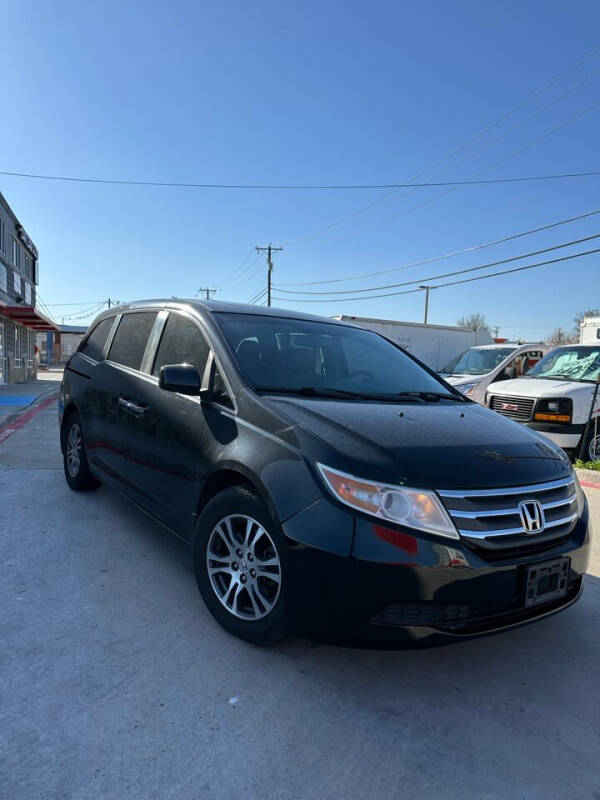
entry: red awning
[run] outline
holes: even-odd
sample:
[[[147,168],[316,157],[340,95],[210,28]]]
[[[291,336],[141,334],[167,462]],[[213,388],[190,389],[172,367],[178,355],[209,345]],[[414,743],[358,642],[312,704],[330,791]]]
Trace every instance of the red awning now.
[[[36,331],[50,331],[59,332],[60,330],[56,324],[31,306],[21,305],[16,305],[8,306],[0,303],[0,313],[16,322]]]

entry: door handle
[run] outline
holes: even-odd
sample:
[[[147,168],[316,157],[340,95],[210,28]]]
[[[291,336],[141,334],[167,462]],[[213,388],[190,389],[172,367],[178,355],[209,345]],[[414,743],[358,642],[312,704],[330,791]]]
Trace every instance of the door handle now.
[[[147,406],[137,404],[131,401],[127,403],[128,408],[127,410],[137,416],[141,416],[145,414],[147,410]]]
[[[146,412],[148,406],[137,404],[121,396],[118,401],[119,405],[127,412],[139,417],[139,416],[143,416]]]

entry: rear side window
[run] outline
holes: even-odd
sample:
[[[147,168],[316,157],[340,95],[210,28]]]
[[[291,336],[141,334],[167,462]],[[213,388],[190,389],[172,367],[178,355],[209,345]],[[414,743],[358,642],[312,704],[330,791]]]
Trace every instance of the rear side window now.
[[[79,352],[84,353],[89,357],[98,361],[103,359],[103,349],[114,321],[114,317],[110,317],[102,320],[93,330],[88,337],[81,345]]]
[[[123,315],[112,343],[109,355],[110,360],[128,367],[138,370],[140,369],[146,345],[156,317],[156,312],[138,312]]]
[[[202,377],[209,354],[209,345],[198,327],[190,319],[178,314],[170,313],[163,332],[157,352],[152,372],[154,376],[159,376],[161,366],[186,363],[195,366]]]

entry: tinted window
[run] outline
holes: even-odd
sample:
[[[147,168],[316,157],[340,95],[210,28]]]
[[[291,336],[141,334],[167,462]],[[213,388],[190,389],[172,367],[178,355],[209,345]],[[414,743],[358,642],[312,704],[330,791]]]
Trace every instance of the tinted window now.
[[[82,344],[79,351],[96,360],[102,360],[103,356],[102,354],[105,343],[114,321],[114,316],[101,321],[93,330],[89,336]]]
[[[162,366],[177,364],[191,364],[196,367],[202,377],[209,353],[209,347],[203,335],[197,326],[189,319],[179,314],[171,313],[168,318],[162,335],[156,356],[152,373],[158,375]]]
[[[332,323],[253,315],[223,314],[216,315],[241,370],[256,388],[293,391],[297,389],[331,390],[380,396],[408,392],[426,392],[449,393],[444,385],[390,342],[368,330]]]
[[[156,316],[155,312],[126,313],[120,322],[110,350],[109,359],[118,363],[139,370],[141,366],[143,356],[149,336]]]

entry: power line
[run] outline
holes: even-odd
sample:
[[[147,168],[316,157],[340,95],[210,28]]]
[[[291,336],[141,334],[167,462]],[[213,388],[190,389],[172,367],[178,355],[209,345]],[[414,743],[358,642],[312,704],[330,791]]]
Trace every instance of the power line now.
[[[312,286],[344,282],[400,271],[406,270],[415,266],[432,263],[493,246],[576,221],[593,216],[600,213],[600,208],[575,216],[532,229],[498,239],[459,250],[454,251],[438,256],[420,260],[396,267],[340,278],[308,282],[288,283],[279,284],[273,288],[282,291],[284,286]]]
[[[253,254],[255,250],[251,249],[246,256],[238,266],[221,282],[221,286],[227,283],[244,265]]]
[[[582,111],[575,114],[563,122],[543,134],[539,137],[527,143],[494,163],[490,166],[470,176],[470,178],[478,179],[482,175],[499,166],[530,148],[538,144],[561,129],[574,122],[583,116],[597,109],[600,105],[600,100]],[[461,184],[456,185],[417,204],[408,208],[384,220],[380,224],[385,224],[405,215],[455,191]]]
[[[80,302],[55,303],[49,304],[43,304],[49,307],[56,307],[77,306],[95,304],[106,301],[82,301]],[[40,299],[39,292],[38,294],[38,299]]]
[[[65,316],[61,316],[62,321],[67,320],[75,320],[84,319],[91,316],[96,314],[109,302],[105,300],[95,306],[80,312],[76,312],[70,315]]]
[[[256,303],[264,298],[267,293],[267,289],[263,289],[256,295],[251,299],[248,302],[248,304],[252,304]]]
[[[414,183],[360,184],[217,184],[149,181],[116,179],[102,179],[14,172],[0,170],[0,175],[33,179],[98,184],[180,188],[251,190],[359,190],[382,189],[424,188],[471,185],[497,184],[565,179],[598,176],[600,171],[577,172],[478,180],[459,180]],[[592,110],[597,106],[599,102],[577,116]],[[502,162],[492,165],[487,171]],[[564,125],[573,120],[568,120]]]
[[[595,239],[600,237],[600,233],[556,245],[527,253],[494,261],[488,263],[428,277],[402,282],[364,288],[344,290],[316,291],[303,291],[282,289],[278,287],[274,287],[277,291],[289,294],[332,295],[365,293],[384,289],[395,288],[437,279],[476,271],[545,253]]]
[[[499,276],[531,269],[542,266],[566,261],[600,252],[600,248],[590,250],[558,258],[488,274],[435,285],[436,289],[475,281]],[[286,302],[307,303],[334,303],[353,301],[357,301],[382,298],[419,292],[424,289],[418,286],[418,288],[382,294],[357,297],[352,297],[320,299],[293,299],[279,296],[275,296],[274,299]]]
[[[248,283],[256,277],[263,269],[263,265],[261,262],[256,269],[250,275],[240,282],[236,282],[236,286],[244,285]],[[260,259],[260,254],[257,254],[257,256],[254,260],[251,266],[254,266]]]
[[[426,169],[413,176],[410,180],[413,181],[429,173],[454,157],[480,139],[515,113],[535,99],[585,63],[599,52],[600,48],[595,48],[581,60],[577,62],[560,75],[534,92],[509,111],[501,116],[479,133],[446,156],[431,165]],[[317,237],[343,225],[347,222],[364,213],[394,194],[395,189],[376,199],[367,205],[335,221],[326,227],[304,236],[289,240],[286,244],[298,243]]]

